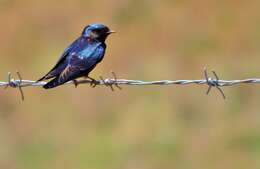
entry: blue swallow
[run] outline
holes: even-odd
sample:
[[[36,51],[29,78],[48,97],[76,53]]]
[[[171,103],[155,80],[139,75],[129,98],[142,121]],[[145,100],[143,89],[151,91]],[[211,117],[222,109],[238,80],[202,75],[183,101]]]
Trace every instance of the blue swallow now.
[[[105,41],[109,34],[115,33],[106,26],[102,24],[95,23],[87,26],[83,29],[81,36],[77,39],[65,50],[56,64],[47,74],[38,80],[39,81],[50,79],[53,79],[43,86],[43,88],[48,89],[56,87],[65,83],[72,80],[74,81],[75,85],[77,85],[76,79],[80,77],[85,77],[91,79],[92,81],[96,80],[88,76],[90,72],[94,69],[97,64],[102,61],[105,53],[106,47]]]

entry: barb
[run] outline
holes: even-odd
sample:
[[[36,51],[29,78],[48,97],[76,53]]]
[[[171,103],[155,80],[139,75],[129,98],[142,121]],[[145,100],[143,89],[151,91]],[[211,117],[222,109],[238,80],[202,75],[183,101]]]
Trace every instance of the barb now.
[[[210,78],[208,75],[207,69],[205,67],[204,70],[204,74],[208,87],[208,89],[206,93],[208,95],[210,92],[212,88],[212,87],[216,87],[221,94],[224,100],[225,98],[226,100],[226,97],[223,91],[220,87],[219,80],[219,78],[216,72],[214,71],[212,71],[212,72],[215,77],[215,79]]]
[[[113,79],[104,79],[101,75],[100,78],[101,81],[105,86],[110,87],[111,91],[114,91],[113,85],[119,89],[120,90],[122,90],[122,88],[120,87],[118,82],[116,73],[112,71],[111,74],[113,75]]]
[[[228,86],[232,86],[242,84],[259,84],[260,82],[260,78],[255,78],[239,80],[220,80],[216,72],[212,70],[213,78],[210,77],[206,69],[204,69],[204,78],[206,79],[192,80],[168,80],[152,81],[132,80],[122,79],[118,79],[116,74],[113,71],[112,74],[113,78],[109,78],[105,79],[101,76],[100,75],[100,80],[89,79],[77,80],[77,85],[82,84],[89,84],[93,87],[100,85],[103,85],[110,88],[113,91],[115,91],[114,87],[118,88],[119,90],[123,89],[119,86],[121,85],[133,85],[137,86],[146,85],[185,85],[192,84],[203,85],[207,85],[208,87],[206,94],[209,94],[212,88],[216,88],[220,93],[225,100],[226,97],[224,93],[223,88],[223,87]],[[22,89],[22,88],[27,87],[39,87],[45,85],[47,82],[42,81],[38,82],[30,80],[22,80],[21,74],[17,71],[18,80],[12,78],[12,76],[10,72],[9,71],[7,78],[7,82],[1,82],[0,80],[0,87],[4,87],[5,89],[9,87],[14,88],[18,88],[21,96],[22,100],[24,100],[24,93]],[[65,84],[73,84],[74,86],[74,81],[70,81]]]
[[[17,75],[19,79],[19,84],[18,82],[17,86],[19,90],[21,95],[22,101],[24,101],[24,93],[21,86],[20,86],[22,82],[22,77],[20,73],[18,72],[20,71],[16,71]]]
[[[10,72],[8,72],[7,82],[3,82],[3,83],[7,83],[2,86],[4,86],[4,90],[5,89],[9,88],[7,87],[18,88],[21,96],[22,101],[24,101],[24,93],[22,89],[22,86],[21,86],[23,82],[21,74],[18,72],[20,71],[16,71],[17,75],[19,79],[19,80],[12,79],[12,76]],[[2,83],[1,81],[0,84],[1,83]],[[0,85],[1,87],[1,84]]]

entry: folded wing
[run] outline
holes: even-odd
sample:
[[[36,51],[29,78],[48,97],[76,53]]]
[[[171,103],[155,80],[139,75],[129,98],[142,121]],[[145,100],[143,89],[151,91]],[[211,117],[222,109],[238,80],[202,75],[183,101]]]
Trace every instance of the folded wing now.
[[[64,67],[62,71],[57,71],[58,75],[56,75],[54,79],[47,83],[44,87],[46,89],[52,88],[65,83],[68,81],[75,79],[82,76],[87,76],[90,71],[94,69],[97,64],[101,61],[104,55],[105,49],[105,47],[100,44],[91,49],[85,51],[89,51],[87,53],[83,51],[79,52],[76,55],[75,53],[70,55],[69,58],[67,65]]]

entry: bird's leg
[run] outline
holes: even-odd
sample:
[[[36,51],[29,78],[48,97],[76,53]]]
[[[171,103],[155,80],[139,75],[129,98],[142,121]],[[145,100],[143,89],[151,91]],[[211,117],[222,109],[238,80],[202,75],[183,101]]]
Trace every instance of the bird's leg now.
[[[72,80],[75,86],[76,89],[78,85],[78,81],[74,79],[75,80]]]
[[[87,78],[91,80],[90,85],[92,88],[96,87],[96,86],[98,83],[98,81],[93,78],[89,77],[90,76],[85,76],[85,78]]]

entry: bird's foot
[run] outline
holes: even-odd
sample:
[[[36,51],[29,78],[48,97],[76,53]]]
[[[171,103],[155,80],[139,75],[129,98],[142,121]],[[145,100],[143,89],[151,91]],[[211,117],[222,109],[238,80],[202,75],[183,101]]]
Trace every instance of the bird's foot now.
[[[90,79],[91,81],[90,83],[90,87],[95,88],[93,87],[97,87],[96,86],[99,82],[95,79],[88,76],[86,78]]]
[[[76,89],[78,85],[78,81],[74,79],[73,82]]]

